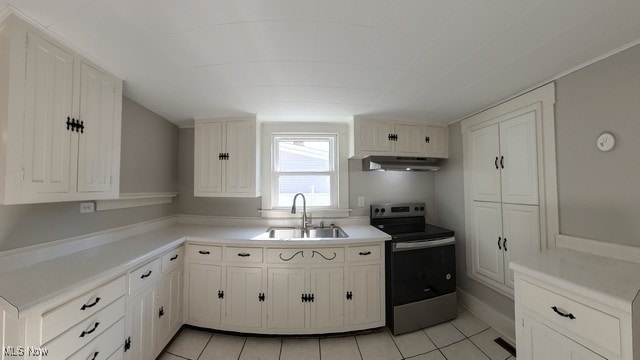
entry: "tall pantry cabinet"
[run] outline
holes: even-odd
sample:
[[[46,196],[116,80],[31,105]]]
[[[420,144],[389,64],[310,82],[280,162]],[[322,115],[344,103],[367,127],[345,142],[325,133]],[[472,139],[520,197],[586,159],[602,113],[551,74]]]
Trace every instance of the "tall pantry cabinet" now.
[[[119,192],[122,82],[118,79],[15,15],[11,13],[0,23],[0,126],[5,138],[1,143],[0,156],[0,203],[9,204],[116,198]]]
[[[545,187],[549,181],[543,176],[548,167],[545,163],[545,158],[552,149],[545,149],[546,144],[543,138],[543,120],[553,103],[548,105],[529,94],[518,98],[465,120],[462,124],[464,155],[465,195],[467,238],[467,270],[470,277],[508,296],[513,297],[514,277],[508,266],[512,258],[536,252],[547,247],[547,203],[548,191]],[[554,92],[547,87],[537,91]]]

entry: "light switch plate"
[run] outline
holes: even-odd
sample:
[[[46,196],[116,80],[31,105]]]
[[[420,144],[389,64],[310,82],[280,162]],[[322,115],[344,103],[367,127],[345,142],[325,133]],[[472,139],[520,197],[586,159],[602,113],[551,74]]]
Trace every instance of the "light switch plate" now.
[[[363,196],[359,196],[358,199],[358,207],[365,207],[365,197]]]

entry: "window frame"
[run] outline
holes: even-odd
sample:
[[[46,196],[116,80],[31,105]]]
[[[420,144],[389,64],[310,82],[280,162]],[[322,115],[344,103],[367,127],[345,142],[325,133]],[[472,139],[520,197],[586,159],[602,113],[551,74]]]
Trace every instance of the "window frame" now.
[[[308,138],[332,136],[334,139],[333,156],[335,176],[331,185],[332,207],[308,206],[307,212],[316,217],[348,217],[349,213],[348,172],[349,128],[347,123],[309,123],[287,122],[262,123],[262,140],[261,173],[262,203],[261,216],[269,218],[296,217],[300,215],[290,215],[290,205],[277,207],[276,189],[277,183],[274,173],[274,158],[277,151],[274,146],[274,136],[291,138],[298,136]]]
[[[278,210],[289,209],[291,205],[277,205],[280,193],[279,190],[279,178],[282,176],[324,175],[329,176],[329,182],[330,190],[329,194],[330,206],[315,206],[309,205],[309,199],[307,199],[307,209],[338,209],[338,188],[339,170],[337,166],[338,162],[337,134],[329,134],[315,133],[313,134],[273,133],[271,137],[272,141],[271,148],[273,152],[271,162],[271,208]],[[329,140],[330,145],[329,150],[329,171],[278,171],[279,159],[279,150],[278,143],[292,140]]]

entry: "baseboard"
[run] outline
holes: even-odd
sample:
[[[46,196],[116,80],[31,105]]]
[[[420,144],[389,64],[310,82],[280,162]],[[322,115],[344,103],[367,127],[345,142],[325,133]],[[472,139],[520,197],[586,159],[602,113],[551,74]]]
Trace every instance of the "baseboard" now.
[[[503,336],[505,340],[515,347],[515,324],[513,320],[499,312],[489,305],[459,288],[457,288],[458,301],[462,307],[466,308],[470,312],[480,319],[485,322]]]

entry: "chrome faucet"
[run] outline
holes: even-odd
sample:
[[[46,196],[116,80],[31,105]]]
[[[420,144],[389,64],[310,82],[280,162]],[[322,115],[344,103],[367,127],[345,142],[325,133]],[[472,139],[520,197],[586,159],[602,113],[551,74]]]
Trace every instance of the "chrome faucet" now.
[[[291,210],[291,214],[296,214],[296,201],[298,196],[302,196],[303,202],[302,227],[302,229],[306,234],[307,228],[307,226],[310,225],[311,221],[310,217],[307,216],[306,207],[306,199],[303,193],[296,193],[293,199],[293,204]]]

